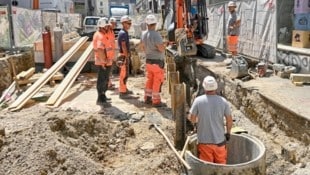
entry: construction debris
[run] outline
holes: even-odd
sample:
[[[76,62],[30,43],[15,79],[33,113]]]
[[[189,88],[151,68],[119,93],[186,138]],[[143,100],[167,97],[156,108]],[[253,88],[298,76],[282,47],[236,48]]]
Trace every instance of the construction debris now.
[[[308,83],[306,84],[310,83],[310,74],[290,74],[290,79],[294,85],[295,84],[297,86],[301,86],[306,83]]]
[[[289,78],[291,73],[296,73],[297,71],[296,67],[294,66],[286,66],[283,64],[273,64],[273,70],[274,74],[282,78]]]

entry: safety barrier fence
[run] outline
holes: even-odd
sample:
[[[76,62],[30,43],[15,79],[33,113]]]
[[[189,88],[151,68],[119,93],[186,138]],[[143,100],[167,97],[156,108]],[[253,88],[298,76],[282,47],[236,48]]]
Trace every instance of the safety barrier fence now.
[[[276,1],[256,0],[245,0],[237,2],[237,14],[241,20],[240,32],[238,46],[238,53],[261,60],[269,61],[274,63],[278,60],[276,55],[277,49],[276,47],[277,43],[277,33],[276,24],[277,20],[276,11]],[[209,27],[208,39],[204,42],[215,47],[219,50],[226,51],[227,49],[227,25],[229,14],[227,2],[222,2],[224,3],[213,4],[207,7],[208,12],[207,12],[209,20],[208,21],[208,29]]]
[[[41,39],[42,35],[41,34],[47,25],[52,31],[56,26],[58,23],[62,28],[64,34],[72,32],[81,27],[81,14],[69,14],[56,12],[36,10],[32,10],[16,7],[12,7],[12,10],[10,11],[7,6],[0,6],[0,42],[0,47],[6,48],[14,46],[18,47],[22,47],[27,45],[32,44],[36,41]],[[12,27],[10,27],[10,16],[12,16]]]

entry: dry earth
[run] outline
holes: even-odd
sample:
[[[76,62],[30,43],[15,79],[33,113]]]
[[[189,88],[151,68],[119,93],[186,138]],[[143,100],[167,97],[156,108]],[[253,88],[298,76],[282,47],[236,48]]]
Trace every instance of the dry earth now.
[[[153,123],[159,124],[162,129],[173,143],[175,129],[169,106],[170,98],[167,92],[167,82],[163,89],[163,101],[167,102],[168,106],[156,109],[149,106],[145,106],[141,101],[143,94],[144,76],[129,77],[129,87],[140,99],[130,99],[125,101],[118,98],[118,91],[109,92],[113,107],[108,109],[104,115],[97,114],[98,108],[95,104],[95,96],[89,97],[92,103],[88,104],[75,100],[72,95],[78,96],[80,92],[75,89],[96,94],[94,84],[89,84],[86,88],[80,81],[72,88],[70,101],[55,109],[46,108],[41,102],[29,106],[18,112],[11,112],[4,110],[0,112],[0,174],[6,175],[59,174],[107,174],[111,175],[130,174],[148,175],[155,174],[184,174],[184,169],[162,136],[149,126]],[[262,140],[267,149],[267,174],[291,174],[300,175],[309,174],[309,149],[293,138],[288,138],[275,127],[271,133],[266,133],[250,121],[239,110],[233,110],[235,125],[248,130],[250,134],[255,136]],[[293,147],[298,151],[299,161],[295,164],[286,159],[280,142],[276,142],[280,139],[294,143]],[[94,82],[94,79],[84,76],[78,80]],[[114,83],[117,84],[117,78],[113,78]]]

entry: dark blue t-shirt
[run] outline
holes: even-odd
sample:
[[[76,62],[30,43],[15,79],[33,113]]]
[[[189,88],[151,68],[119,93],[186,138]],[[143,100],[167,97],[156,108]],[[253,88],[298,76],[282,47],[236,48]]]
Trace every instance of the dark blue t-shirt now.
[[[119,46],[120,53],[123,53],[123,49],[121,44],[123,40],[124,41],[126,42],[126,43],[128,54],[130,51],[129,45],[130,47],[129,41],[129,37],[128,32],[122,29],[121,29],[119,33],[118,34],[118,40],[117,38],[118,44],[118,48]]]

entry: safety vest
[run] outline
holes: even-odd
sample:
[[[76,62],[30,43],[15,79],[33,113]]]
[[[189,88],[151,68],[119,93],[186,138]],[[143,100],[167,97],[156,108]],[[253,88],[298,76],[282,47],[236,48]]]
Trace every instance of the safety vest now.
[[[94,34],[93,39],[93,47],[95,51],[95,65],[105,65],[109,66],[112,65],[114,56],[114,50],[111,43],[108,33],[103,33],[98,31]],[[108,57],[107,58],[106,60],[102,59],[106,56],[102,55],[104,54]],[[105,52],[98,51],[98,49],[103,49]]]
[[[113,29],[109,30],[108,34],[109,38],[110,41],[113,49],[113,55],[112,57],[114,60],[115,56],[115,51],[116,47],[115,40],[115,35],[113,30],[111,30]]]

